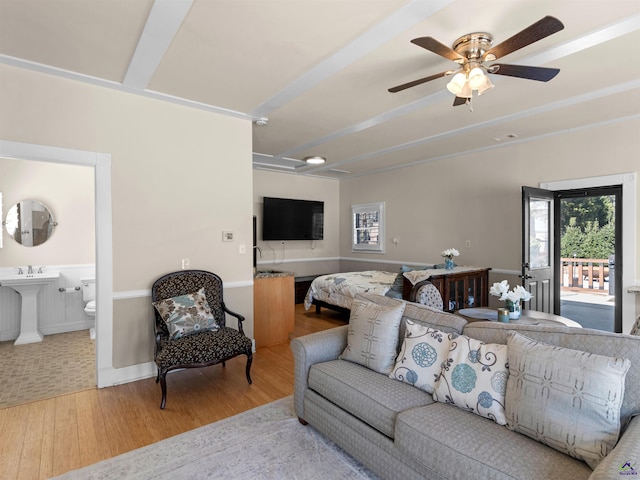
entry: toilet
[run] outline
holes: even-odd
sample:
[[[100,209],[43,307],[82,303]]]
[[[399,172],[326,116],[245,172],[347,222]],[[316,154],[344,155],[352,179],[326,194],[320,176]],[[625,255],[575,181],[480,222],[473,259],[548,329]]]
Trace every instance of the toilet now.
[[[96,284],[95,278],[91,278],[84,278],[80,279],[82,286],[82,295],[85,306],[84,310],[86,315],[90,316],[94,326],[90,329],[90,337],[95,340],[95,327],[96,305]]]

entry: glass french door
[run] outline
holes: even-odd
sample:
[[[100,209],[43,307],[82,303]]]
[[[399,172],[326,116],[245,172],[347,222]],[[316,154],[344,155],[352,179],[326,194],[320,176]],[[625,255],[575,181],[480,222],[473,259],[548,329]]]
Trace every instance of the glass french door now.
[[[523,286],[534,296],[531,300],[525,303],[524,307],[533,310],[550,313],[554,313],[556,300],[555,296],[554,241],[554,192],[537,188],[522,186],[522,216],[523,220],[522,229],[522,270],[521,275]]]

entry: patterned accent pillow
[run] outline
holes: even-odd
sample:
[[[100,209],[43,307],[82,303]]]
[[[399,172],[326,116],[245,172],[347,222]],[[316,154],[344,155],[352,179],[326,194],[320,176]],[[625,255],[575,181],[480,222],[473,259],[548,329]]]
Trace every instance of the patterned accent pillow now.
[[[452,338],[455,334],[446,333],[411,321],[406,319],[405,337],[396,361],[394,368],[389,377],[412,385],[430,394],[434,394],[434,386],[440,375],[442,362],[446,360]]]
[[[448,357],[443,364],[441,374],[435,387],[434,400],[444,403],[448,403],[481,416],[491,419],[502,426],[507,423],[505,412],[505,396],[509,374],[507,358],[507,346],[499,344],[488,344],[464,335],[452,339]]]
[[[390,305],[379,305],[356,296],[352,304],[348,328],[347,345],[339,358],[359,364],[380,373],[388,375],[393,368],[397,349],[400,322],[405,308],[405,303],[399,300],[387,299]]]
[[[206,299],[205,289],[201,288],[198,292],[182,295],[152,303],[167,325],[171,339],[177,339],[185,335],[198,332],[202,330],[218,330],[219,326],[214,318],[210,307]]]
[[[507,339],[510,375],[507,388],[506,403],[507,427],[541,442],[555,449],[585,462],[593,469],[610,452],[617,442],[620,430],[620,410],[623,399],[626,373],[630,367],[630,360],[611,357],[549,345],[532,340],[513,331]]]

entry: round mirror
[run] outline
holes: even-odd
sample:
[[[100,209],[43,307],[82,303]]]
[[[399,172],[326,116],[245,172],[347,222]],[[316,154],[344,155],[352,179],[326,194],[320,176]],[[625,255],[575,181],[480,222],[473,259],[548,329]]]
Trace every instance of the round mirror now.
[[[23,246],[35,246],[40,245],[46,241],[53,233],[53,229],[56,224],[50,211],[47,206],[40,202],[35,200],[23,200],[10,208],[7,213],[5,223],[6,229],[10,237]]]

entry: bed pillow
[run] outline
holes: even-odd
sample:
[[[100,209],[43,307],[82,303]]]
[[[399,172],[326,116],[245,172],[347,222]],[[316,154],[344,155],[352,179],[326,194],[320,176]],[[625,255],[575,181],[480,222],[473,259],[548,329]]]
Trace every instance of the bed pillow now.
[[[357,296],[352,304],[348,328],[347,345],[340,357],[341,359],[360,364],[377,372],[388,375],[393,368],[398,341],[400,321],[406,305],[403,301],[390,299],[386,301],[391,303],[387,305],[379,305]]]
[[[441,373],[435,388],[433,399],[439,402],[447,403],[490,419],[501,425],[505,425],[507,421],[505,413],[505,396],[509,373],[508,369],[507,346],[500,344],[488,344],[464,335],[452,339],[448,357],[443,364]]]
[[[218,330],[219,326],[214,318],[210,307],[207,301],[204,288],[202,288],[197,292],[178,296],[158,301],[152,303],[167,325],[171,339],[177,339],[183,336],[205,330]]]
[[[442,362],[446,360],[452,337],[458,335],[445,332],[416,323],[406,319],[405,337],[395,363],[393,370],[389,375],[389,377],[412,385],[430,394],[434,393],[434,386],[440,376]]]
[[[510,374],[507,387],[506,404],[507,427],[541,442],[559,451],[584,461],[593,469],[610,452],[617,442],[620,430],[620,410],[623,400],[626,373],[630,367],[630,360],[611,357],[549,345],[532,340],[513,331],[507,339]]]
[[[388,292],[384,294],[389,297],[402,299],[404,276],[403,274],[410,271],[427,269],[430,267],[412,267],[402,264],[392,286]]]

